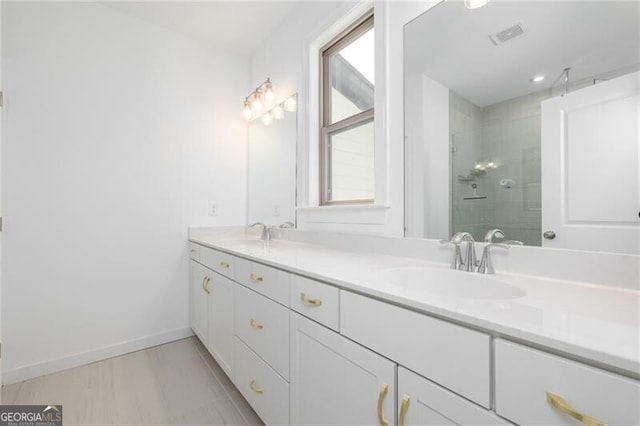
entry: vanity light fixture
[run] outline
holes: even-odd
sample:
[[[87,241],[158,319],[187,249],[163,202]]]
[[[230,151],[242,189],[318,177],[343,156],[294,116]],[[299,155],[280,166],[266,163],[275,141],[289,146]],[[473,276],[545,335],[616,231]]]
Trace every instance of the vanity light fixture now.
[[[467,9],[476,9],[480,8],[484,6],[488,3],[489,0],[464,0],[464,4]]]
[[[264,125],[268,126],[272,124],[274,119],[279,120],[284,118],[286,112],[295,112],[297,107],[296,98],[295,94],[285,100],[260,115],[257,113],[254,114],[255,110],[247,106],[252,103],[245,101],[245,111],[243,111],[244,118],[249,120],[261,118]]]
[[[244,102],[243,117],[248,121],[252,118],[254,114],[256,115],[260,113],[265,104],[269,104],[274,98],[273,85],[269,77],[259,85],[246,97]]]
[[[537,75],[531,78],[530,79],[531,82],[536,83],[542,82],[545,78],[545,76],[543,75]]]

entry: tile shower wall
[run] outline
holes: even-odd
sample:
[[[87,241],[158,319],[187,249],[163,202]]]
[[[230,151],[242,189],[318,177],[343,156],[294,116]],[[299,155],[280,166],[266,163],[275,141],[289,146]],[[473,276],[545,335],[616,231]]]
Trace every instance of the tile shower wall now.
[[[523,241],[526,245],[541,245],[540,136],[540,102],[550,97],[549,91],[541,91],[492,105],[480,108],[451,91],[451,116],[450,121],[453,147],[452,160],[452,218],[453,232],[464,230],[471,232],[476,240],[481,240],[488,229],[499,228],[505,232],[506,239]],[[477,164],[485,170],[476,169]]]

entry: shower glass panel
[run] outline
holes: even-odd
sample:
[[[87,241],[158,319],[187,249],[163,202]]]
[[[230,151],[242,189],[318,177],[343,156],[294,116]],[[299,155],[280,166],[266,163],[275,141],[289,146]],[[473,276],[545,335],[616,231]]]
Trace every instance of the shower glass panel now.
[[[540,113],[518,116],[509,107],[501,112],[493,106],[479,108],[452,92],[451,99],[451,210],[452,233],[463,231],[470,232],[476,241],[482,241],[486,232],[494,227],[504,230],[506,240],[519,240],[528,245],[541,245],[540,128]],[[507,120],[506,114],[514,116]]]

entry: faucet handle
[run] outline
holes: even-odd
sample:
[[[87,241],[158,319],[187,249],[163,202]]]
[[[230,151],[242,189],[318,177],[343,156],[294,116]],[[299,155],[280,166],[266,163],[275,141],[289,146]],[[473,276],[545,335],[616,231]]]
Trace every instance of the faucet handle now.
[[[277,228],[285,229],[288,228],[294,228],[295,226],[295,224],[294,223],[290,221],[287,221],[277,226]]]
[[[470,233],[466,232],[456,232],[451,239],[451,242],[455,244],[459,244],[465,241],[468,242],[475,242],[475,241]]]
[[[521,246],[525,244],[521,241],[515,240],[506,240],[508,241],[504,241],[503,244],[510,245],[516,245]]]
[[[263,229],[267,227],[266,226],[264,223],[260,222],[255,222],[248,225],[250,227],[254,227],[259,226],[263,228]]]
[[[497,229],[492,229],[488,231],[485,235],[484,240],[484,242],[491,243],[492,243],[494,238],[501,239],[505,238],[504,232],[500,229],[496,228]]]

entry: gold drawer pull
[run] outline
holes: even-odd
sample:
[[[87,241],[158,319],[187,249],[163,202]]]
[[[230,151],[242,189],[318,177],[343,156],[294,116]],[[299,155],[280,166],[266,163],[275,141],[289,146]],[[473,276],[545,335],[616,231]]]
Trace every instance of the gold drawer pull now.
[[[263,277],[260,276],[254,273],[253,272],[250,276],[250,279],[255,282],[261,282],[263,281]]]
[[[206,276],[205,276],[202,281],[202,287],[204,291],[208,294],[210,294],[209,288],[208,285],[210,281],[210,277]]]
[[[191,251],[191,253],[196,253],[197,251],[197,250],[192,248]]]
[[[219,263],[222,268],[228,269],[230,267],[229,263],[223,261],[219,261],[221,262]]]
[[[384,400],[388,392],[388,386],[385,382],[380,386],[377,407],[377,415],[380,426],[388,426],[388,421],[384,417],[383,413],[382,408]]]
[[[253,319],[251,319],[250,322],[250,326],[255,329],[259,330],[263,329],[263,324],[262,324],[258,322]]]
[[[400,412],[399,415],[398,426],[404,426],[405,422],[406,415],[410,404],[410,396],[405,394],[402,399]]]
[[[594,418],[581,413],[572,407],[565,399],[558,395],[550,392],[546,392],[547,401],[549,404],[563,413],[577,420],[585,425],[590,426],[606,426],[606,424]]]
[[[321,306],[323,302],[319,299],[309,299],[306,295],[305,293],[301,293],[301,297],[300,295],[301,300],[305,305],[310,306]]]
[[[255,381],[256,380],[252,379],[249,384],[250,387],[254,392],[258,394],[262,394],[264,393],[264,389],[262,387],[258,387],[255,383]]]

